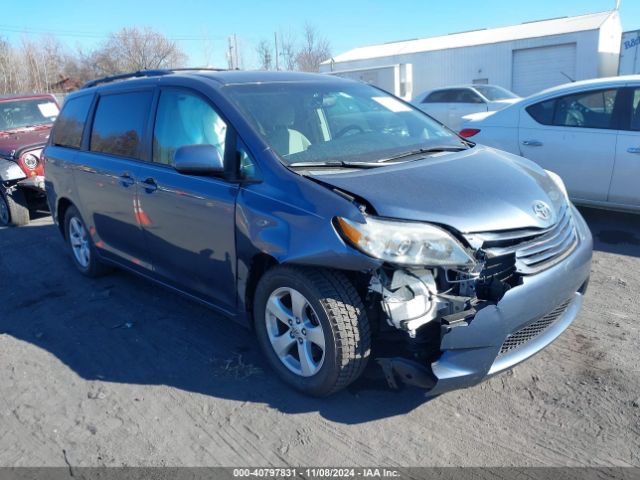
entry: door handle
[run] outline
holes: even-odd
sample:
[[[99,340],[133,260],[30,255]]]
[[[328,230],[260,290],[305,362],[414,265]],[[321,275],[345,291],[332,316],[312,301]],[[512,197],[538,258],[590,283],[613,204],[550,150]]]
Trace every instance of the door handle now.
[[[525,146],[538,147],[543,146],[543,143],[537,140],[525,140],[521,143]]]
[[[144,189],[146,193],[151,193],[157,190],[158,187],[156,181],[152,178],[150,177],[141,182],[141,185]]]
[[[127,188],[133,185],[135,182],[134,178],[127,172],[123,172],[119,177],[120,182],[123,187]]]
[[[628,154],[629,153],[636,154],[640,154],[640,147],[631,147],[627,149]]]

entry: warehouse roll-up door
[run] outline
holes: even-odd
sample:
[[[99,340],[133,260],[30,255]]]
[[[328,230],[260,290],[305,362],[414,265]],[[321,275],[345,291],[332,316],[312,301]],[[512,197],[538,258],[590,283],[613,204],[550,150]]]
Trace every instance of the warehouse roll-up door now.
[[[516,50],[513,50],[512,89],[517,95],[526,96],[547,88],[569,82],[569,78],[576,79],[576,43]]]

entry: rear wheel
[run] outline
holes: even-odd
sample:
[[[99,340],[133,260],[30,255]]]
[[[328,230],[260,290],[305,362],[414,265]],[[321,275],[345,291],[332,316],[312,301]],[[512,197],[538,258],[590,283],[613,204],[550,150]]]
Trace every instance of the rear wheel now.
[[[28,224],[30,219],[28,205],[24,192],[19,189],[10,192],[0,188],[0,225],[5,226],[20,226]]]
[[[76,207],[70,206],[67,210],[65,216],[65,236],[70,252],[73,261],[77,269],[83,274],[90,277],[97,277],[107,272],[110,269],[98,260],[94,246],[88,231]]]
[[[254,309],[254,322],[260,345],[269,362],[281,379],[293,387],[307,394],[318,396],[326,396],[343,388],[359,377],[366,365],[370,351],[370,333],[368,321],[360,298],[351,282],[341,273],[324,269],[279,266],[271,269],[261,279],[256,290]]]

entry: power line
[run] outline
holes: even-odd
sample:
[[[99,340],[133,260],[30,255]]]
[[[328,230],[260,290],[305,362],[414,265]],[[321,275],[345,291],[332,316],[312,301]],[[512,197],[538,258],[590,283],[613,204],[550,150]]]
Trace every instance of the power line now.
[[[23,28],[6,25],[0,25],[0,32],[4,32],[30,34],[38,34],[43,35],[47,34],[64,37],[87,38],[105,39],[110,38],[111,34],[68,30],[36,29],[32,28]],[[219,35],[212,35],[210,36],[185,36],[167,37],[168,39],[176,41],[202,41],[213,38],[218,39],[223,39],[227,36]]]

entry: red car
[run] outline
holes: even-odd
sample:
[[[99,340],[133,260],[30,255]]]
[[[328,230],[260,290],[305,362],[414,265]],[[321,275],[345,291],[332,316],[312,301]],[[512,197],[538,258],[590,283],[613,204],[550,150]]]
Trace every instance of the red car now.
[[[23,225],[29,222],[29,211],[41,205],[47,205],[44,190],[44,168],[40,156],[43,148],[47,142],[52,125],[59,112],[59,107],[54,95],[45,94],[41,95],[0,96],[0,225]]]

